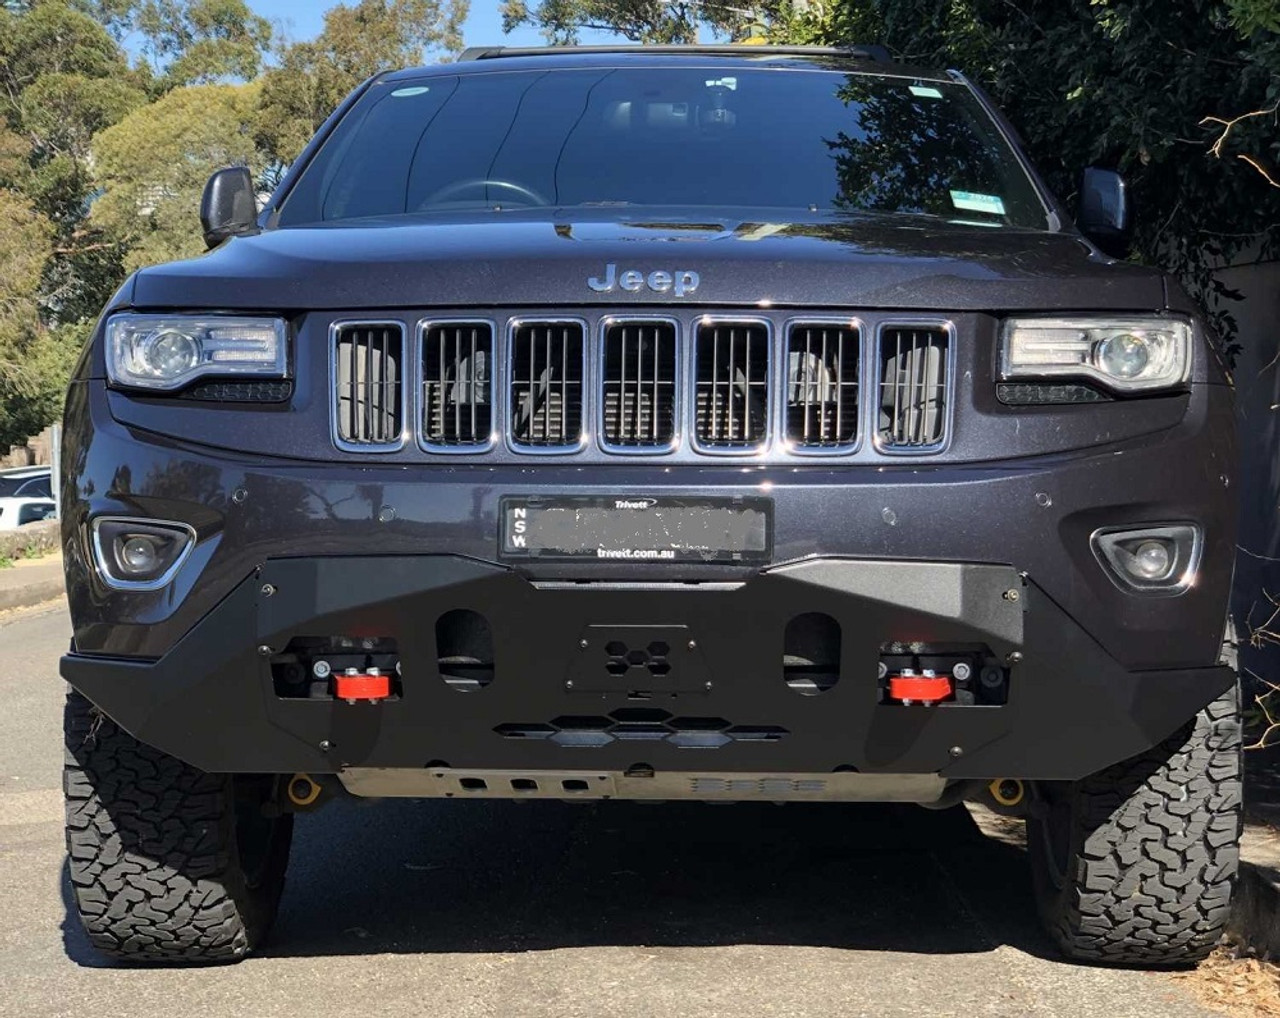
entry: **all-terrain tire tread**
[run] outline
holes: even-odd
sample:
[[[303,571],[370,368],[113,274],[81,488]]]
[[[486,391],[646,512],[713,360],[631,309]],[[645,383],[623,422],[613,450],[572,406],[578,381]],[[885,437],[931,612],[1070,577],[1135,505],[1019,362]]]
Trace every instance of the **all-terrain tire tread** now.
[[[1042,910],[1052,937],[1070,958],[1097,963],[1154,967],[1187,965],[1203,959],[1215,948],[1225,927],[1238,865],[1242,815],[1242,781],[1240,696],[1238,683],[1199,713],[1193,723],[1152,750],[1083,779],[1072,789],[1076,846],[1061,893],[1047,903],[1042,893]]]
[[[111,957],[139,962],[185,964],[234,961],[252,949],[261,926],[234,852],[234,802],[230,777],[207,774],[135,739],[73,691],[66,701],[64,783],[69,874],[81,919],[94,948]]]

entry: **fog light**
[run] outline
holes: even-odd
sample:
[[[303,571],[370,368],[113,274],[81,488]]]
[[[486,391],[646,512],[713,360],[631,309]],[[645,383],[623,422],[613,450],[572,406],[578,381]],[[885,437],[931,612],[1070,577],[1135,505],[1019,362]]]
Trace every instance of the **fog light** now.
[[[1170,546],[1164,542],[1152,540],[1143,542],[1135,551],[1133,557],[1132,570],[1142,578],[1148,580],[1157,580],[1167,577],[1173,561],[1173,554]]]
[[[145,576],[154,574],[159,561],[158,547],[149,536],[134,536],[123,540],[118,557],[122,570],[130,575]]]
[[[175,522],[111,517],[98,517],[91,522],[93,557],[100,577],[107,586],[119,590],[146,591],[161,589],[171,581],[195,545],[195,532],[189,525]]]
[[[1165,595],[1181,593],[1194,583],[1200,560],[1202,540],[1200,528],[1193,524],[1170,524],[1144,528],[1099,530],[1092,535],[1091,543],[1095,554],[1112,580],[1126,592]]]

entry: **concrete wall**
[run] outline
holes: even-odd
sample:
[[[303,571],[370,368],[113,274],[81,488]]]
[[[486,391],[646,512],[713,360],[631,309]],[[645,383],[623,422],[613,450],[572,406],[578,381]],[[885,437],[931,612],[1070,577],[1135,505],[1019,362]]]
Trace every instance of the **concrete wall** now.
[[[52,463],[52,428],[48,428],[39,435],[29,439],[25,445],[12,446],[7,454],[0,455],[0,468],[48,465]]]
[[[1275,608],[1266,599],[1270,593],[1280,600],[1280,262],[1225,270],[1219,276],[1230,286],[1243,292],[1247,300],[1231,306],[1240,326],[1239,340],[1243,347],[1235,368],[1238,420],[1243,451],[1239,489],[1242,507],[1235,590],[1234,613],[1243,642],[1251,627],[1263,624]],[[1263,677],[1280,684],[1280,646],[1268,649],[1242,648],[1242,665]]]

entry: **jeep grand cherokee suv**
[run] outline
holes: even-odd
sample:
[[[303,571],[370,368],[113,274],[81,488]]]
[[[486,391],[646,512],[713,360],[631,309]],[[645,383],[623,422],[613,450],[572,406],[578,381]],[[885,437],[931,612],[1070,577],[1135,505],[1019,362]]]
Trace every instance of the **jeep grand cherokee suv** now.
[[[1226,916],[1240,829],[1239,691],[1223,640],[1235,535],[1232,397],[1196,309],[1168,277],[1115,259],[1127,240],[1126,191],[1114,173],[1087,170],[1073,228],[983,94],[960,74],[894,65],[879,51],[665,48],[470,52],[457,64],[376,75],[336,110],[258,214],[247,170],[221,170],[205,190],[206,257],[141,270],[112,299],[74,377],[66,409],[63,533],[75,643],[65,659],[69,868],[81,917],[98,948],[127,960],[199,962],[239,958],[261,941],[280,897],[294,813],[338,797],[908,801],[938,807],[975,799],[1028,818],[1030,863],[1045,924],[1070,957],[1158,966],[1197,960],[1213,947]]]

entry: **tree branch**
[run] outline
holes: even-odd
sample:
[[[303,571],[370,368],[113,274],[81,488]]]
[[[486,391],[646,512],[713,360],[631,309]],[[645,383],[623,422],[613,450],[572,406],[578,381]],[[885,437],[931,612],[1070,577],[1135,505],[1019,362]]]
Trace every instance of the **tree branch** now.
[[[1231,118],[1225,118],[1214,116],[1207,116],[1200,121],[1201,127],[1213,124],[1220,125],[1222,129],[1218,137],[1210,148],[1210,152],[1217,158],[1221,158],[1223,148],[1234,128],[1243,121],[1258,117],[1275,116],[1280,112],[1280,101],[1268,108],[1259,109]],[[1280,188],[1280,181],[1254,157],[1246,154],[1237,154],[1236,158],[1245,162],[1258,172],[1270,186]]]

